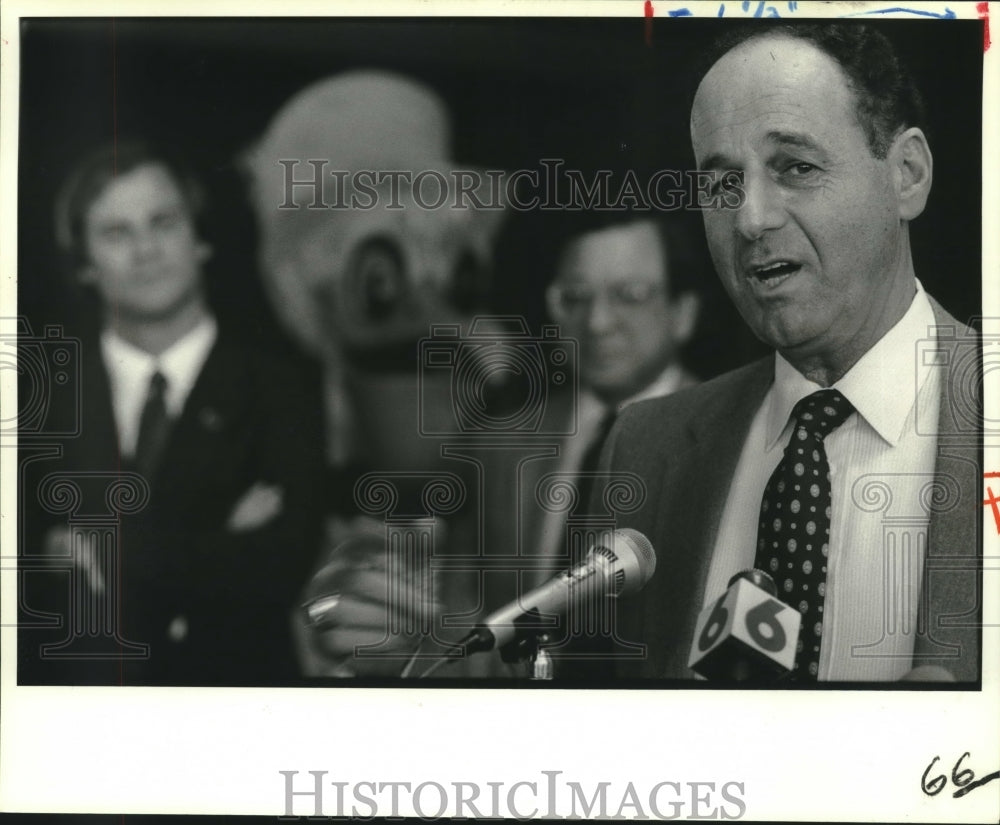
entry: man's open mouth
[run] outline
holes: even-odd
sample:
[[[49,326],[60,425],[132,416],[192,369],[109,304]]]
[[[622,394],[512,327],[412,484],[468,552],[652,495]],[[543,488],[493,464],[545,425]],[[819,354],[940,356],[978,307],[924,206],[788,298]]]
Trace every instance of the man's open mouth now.
[[[787,261],[779,260],[764,265],[749,267],[749,277],[766,286],[776,286],[801,269],[801,265]]]

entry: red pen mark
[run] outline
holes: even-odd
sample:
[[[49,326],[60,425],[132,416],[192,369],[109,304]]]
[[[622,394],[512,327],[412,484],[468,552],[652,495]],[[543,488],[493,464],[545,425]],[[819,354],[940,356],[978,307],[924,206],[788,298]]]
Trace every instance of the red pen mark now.
[[[645,28],[645,43],[648,48],[652,45],[652,22],[654,14],[654,8],[651,0],[645,0],[644,8]]]
[[[990,48],[991,42],[990,33],[989,6],[989,2],[981,2],[977,3],[977,15],[984,21],[984,38],[983,47],[984,53]]]
[[[996,523],[998,534],[1000,534],[1000,496],[995,494],[990,486],[987,486],[986,491],[987,498],[983,502],[984,506],[990,506]],[[984,479],[993,478],[1000,478],[1000,472],[984,473]]]

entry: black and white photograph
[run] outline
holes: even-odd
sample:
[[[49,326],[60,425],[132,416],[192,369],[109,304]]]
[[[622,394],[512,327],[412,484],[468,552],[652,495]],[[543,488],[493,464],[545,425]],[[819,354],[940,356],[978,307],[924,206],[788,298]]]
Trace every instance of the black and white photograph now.
[[[996,221],[996,73],[986,6],[725,2],[530,4],[531,15],[434,4],[381,10],[264,7],[251,13],[129,4],[82,13],[21,2],[4,14],[3,231],[3,601],[0,811],[15,812],[304,816],[513,817],[988,822],[1000,815],[996,702],[1000,499],[995,369],[1000,339]]]

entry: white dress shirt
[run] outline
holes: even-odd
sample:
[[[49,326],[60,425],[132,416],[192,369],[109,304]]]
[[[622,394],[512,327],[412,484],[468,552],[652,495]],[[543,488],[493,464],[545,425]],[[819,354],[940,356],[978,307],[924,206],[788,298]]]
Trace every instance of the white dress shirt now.
[[[110,329],[104,330],[101,336],[101,352],[109,378],[112,403],[121,453],[125,456],[132,456],[135,451],[141,415],[148,394],[151,378],[157,370],[166,378],[165,404],[168,415],[173,419],[179,416],[217,337],[217,325],[215,319],[209,316],[157,357],[127,342]]]
[[[941,375],[917,356],[919,342],[932,338],[936,321],[928,299],[919,282],[908,312],[834,385],[853,405],[857,411],[824,440],[831,474],[832,512],[822,646],[818,677],[822,680],[894,681],[910,670],[929,516],[926,503],[933,478]],[[731,575],[754,566],[757,527],[762,493],[792,434],[791,410],[800,399],[820,389],[776,353],[775,380],[753,419],[730,487],[707,578],[703,604],[716,600],[725,590]]]

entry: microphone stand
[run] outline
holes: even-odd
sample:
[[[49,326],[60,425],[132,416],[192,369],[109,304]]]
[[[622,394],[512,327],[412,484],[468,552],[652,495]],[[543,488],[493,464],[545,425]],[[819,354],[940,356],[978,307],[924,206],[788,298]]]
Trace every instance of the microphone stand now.
[[[507,664],[516,664],[524,666],[529,672],[528,678],[532,680],[551,680],[553,676],[553,666],[551,657],[543,646],[549,642],[549,636],[546,630],[538,628],[519,627],[513,639],[498,649],[502,661]],[[476,652],[487,650],[492,648],[475,646],[475,642],[490,636],[488,631],[483,636],[483,629],[477,629],[447,652],[443,654],[427,669],[416,678],[421,679],[428,677],[444,665],[457,661]],[[409,678],[419,647],[401,673],[403,678]]]
[[[509,664],[520,664],[529,668],[529,680],[551,680],[553,676],[553,665],[551,657],[544,646],[549,640],[548,632],[540,629],[520,628],[514,638],[499,649],[502,661]]]

